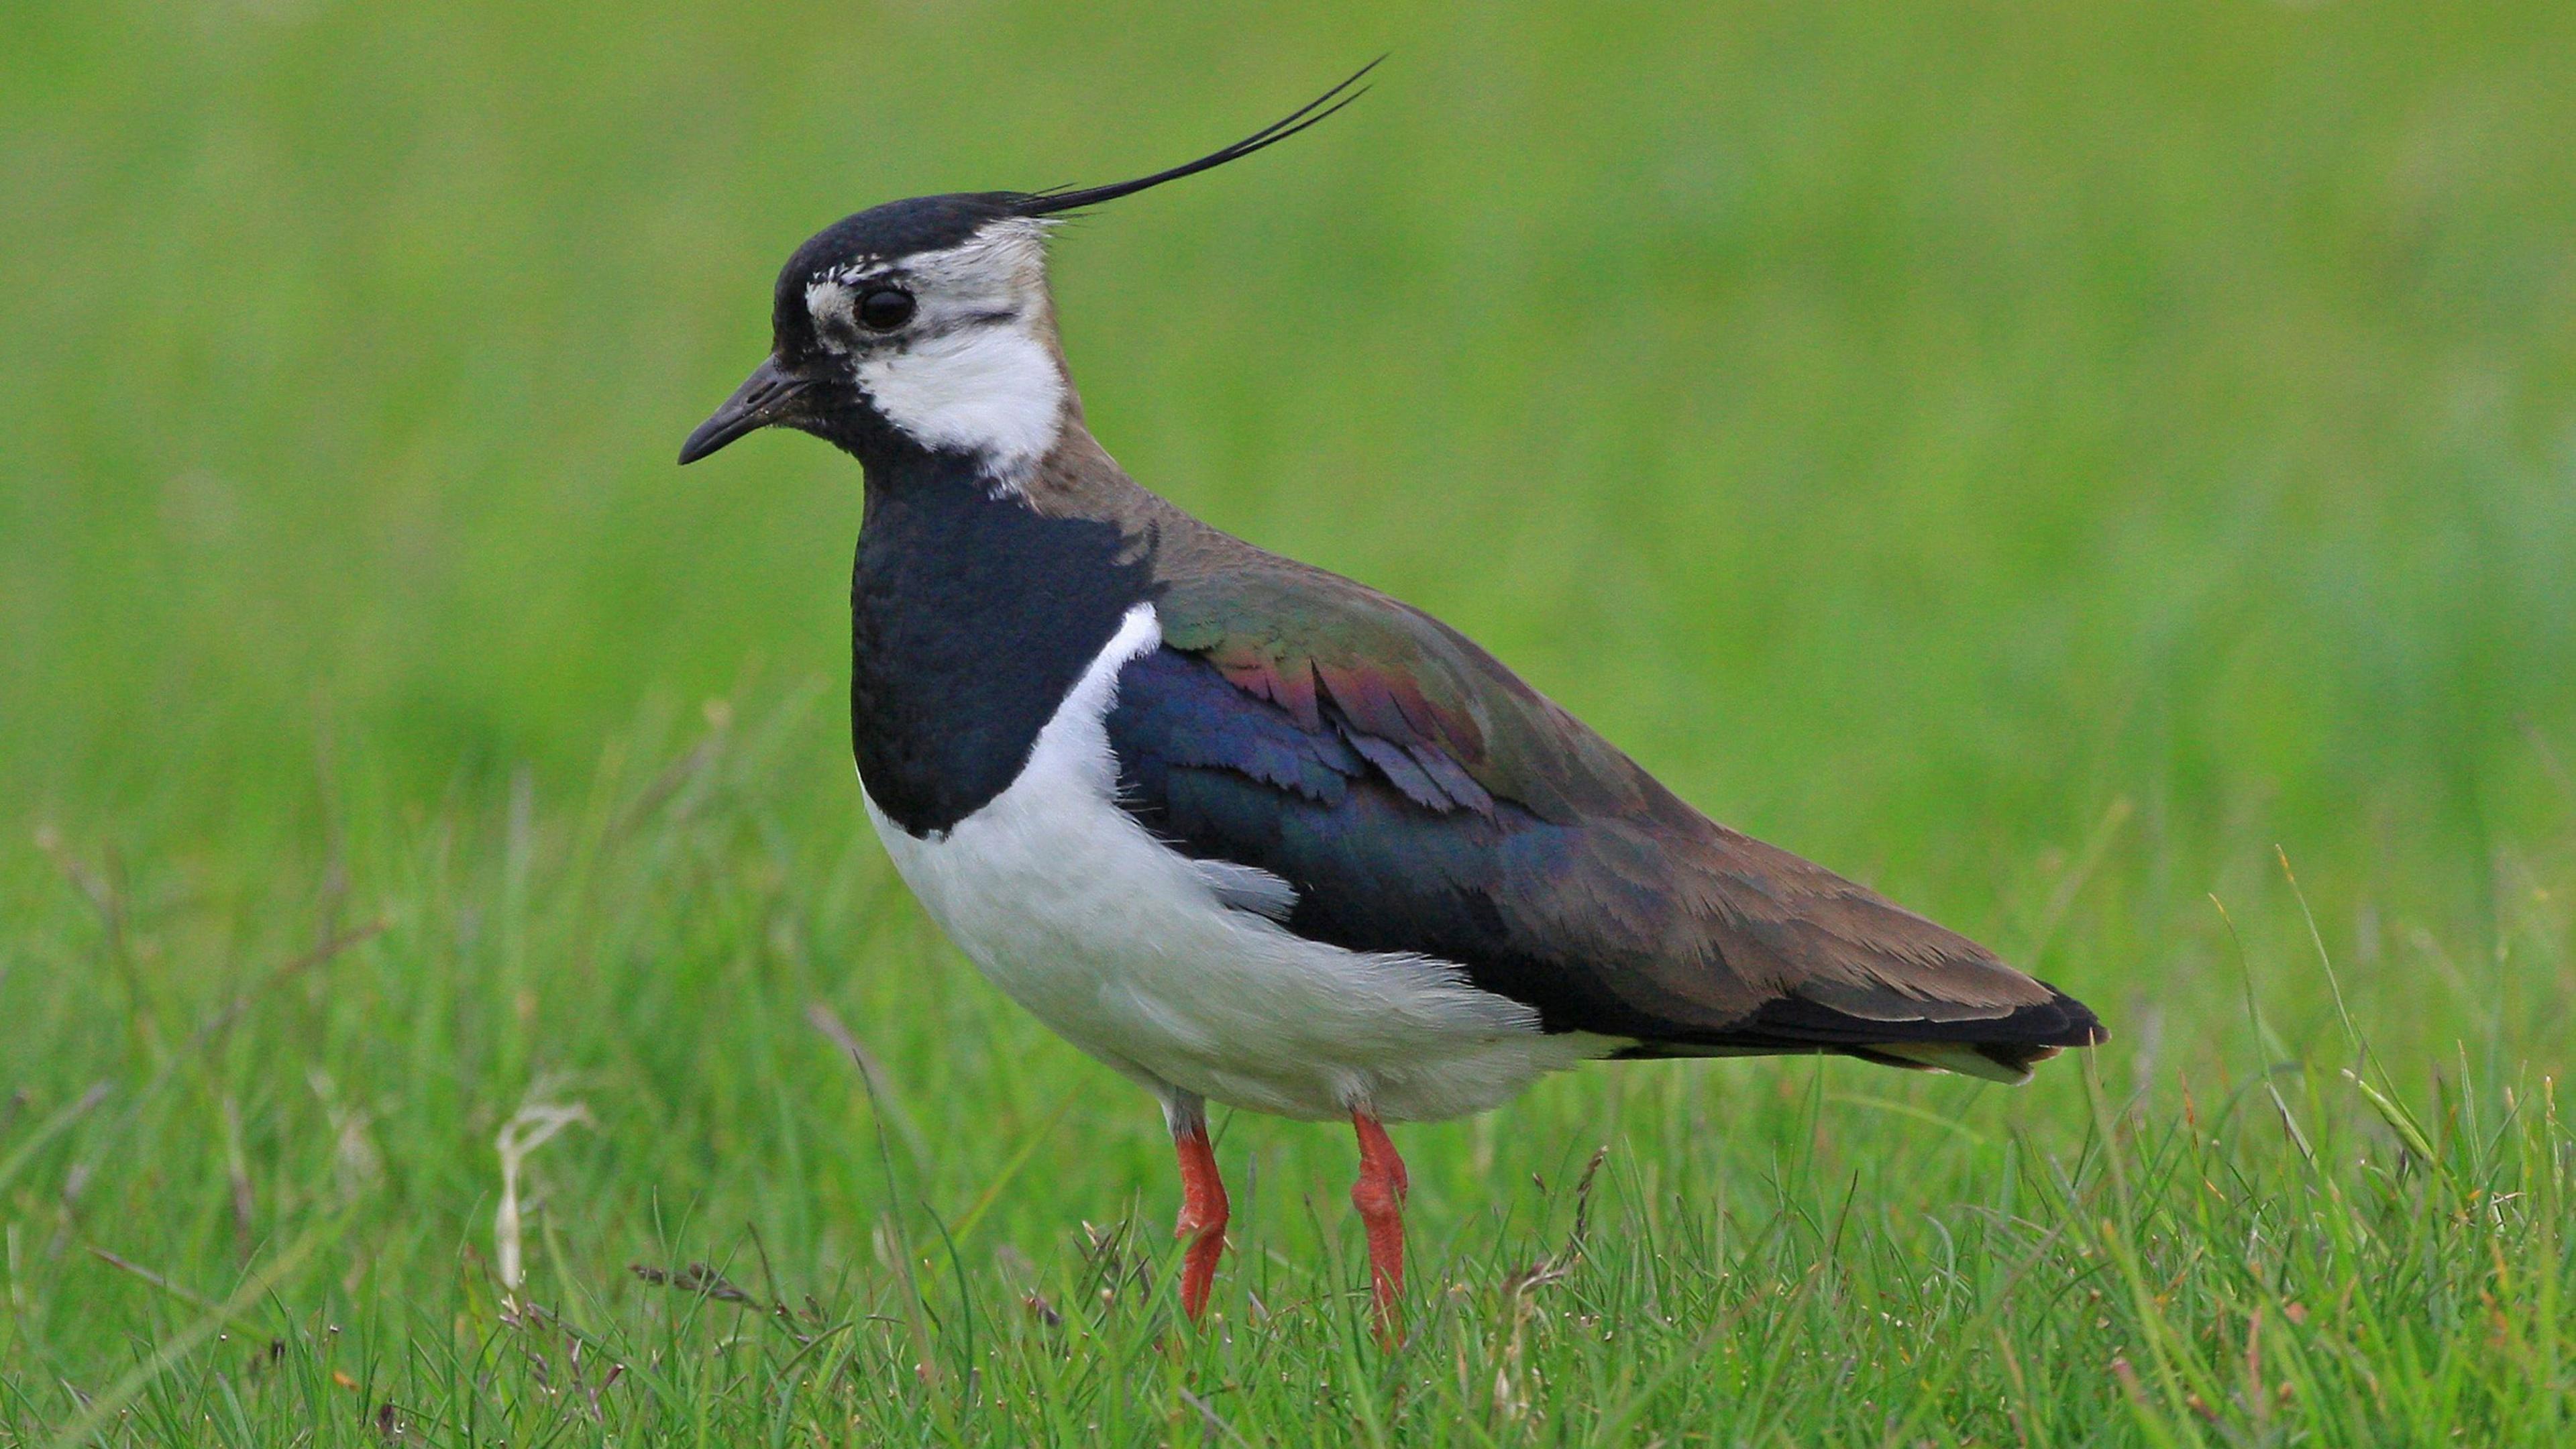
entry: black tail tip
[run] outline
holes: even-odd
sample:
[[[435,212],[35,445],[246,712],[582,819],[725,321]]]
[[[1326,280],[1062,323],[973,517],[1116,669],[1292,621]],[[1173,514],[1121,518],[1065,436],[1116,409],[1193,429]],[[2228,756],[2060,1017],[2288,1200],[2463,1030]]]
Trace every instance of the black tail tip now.
[[[1978,1055],[2010,1072],[2027,1076],[2032,1068],[2069,1050],[2098,1046],[2110,1040],[2111,1034],[2091,1009],[2047,982],[2039,983],[2052,993],[2050,1002],[2015,1013],[2005,1025],[2020,1028],[1999,1039],[1978,1040],[1971,1045]]]
[[[2053,998],[2048,1004],[2060,1018],[2047,1031],[2027,1039],[2031,1044],[2062,1048],[2084,1048],[2108,1043],[2112,1034],[2089,1007],[2044,980],[2041,985],[2051,992]]]

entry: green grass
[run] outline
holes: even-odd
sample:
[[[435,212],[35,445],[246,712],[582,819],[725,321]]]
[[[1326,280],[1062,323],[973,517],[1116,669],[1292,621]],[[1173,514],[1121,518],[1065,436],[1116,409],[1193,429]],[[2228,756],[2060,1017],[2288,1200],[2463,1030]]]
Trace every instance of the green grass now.
[[[1284,11],[1026,6],[368,7],[293,0],[37,5],[0,17],[0,1444],[1144,1443],[2197,1445],[2559,1442],[2569,1435],[2576,1147],[2550,1084],[2568,1065],[2576,927],[2576,12],[2561,4],[1795,5]],[[1461,624],[1715,815],[1875,882],[2090,1000],[2120,1036],[2020,1092],[1813,1060],[1587,1068],[1484,1120],[1397,1129],[1413,1167],[1411,1341],[1386,1355],[1369,1338],[1345,1132],[1236,1115],[1221,1126],[1239,1217],[1209,1327],[1173,1322],[1169,1148],[1151,1104],[1000,1001],[919,916],[859,820],[838,702],[855,470],[809,440],[760,438],[681,475],[669,457],[761,352],[772,269],[816,225],[891,195],[1126,175],[1238,135],[1390,46],[1378,91],[1309,138],[1071,228],[1057,251],[1069,346],[1096,431],[1139,477],[1228,528],[1388,588]],[[584,1111],[521,1164],[523,1289],[499,1279],[503,1130],[544,1105]],[[812,1020],[820,1009],[869,1051],[873,1083]]]

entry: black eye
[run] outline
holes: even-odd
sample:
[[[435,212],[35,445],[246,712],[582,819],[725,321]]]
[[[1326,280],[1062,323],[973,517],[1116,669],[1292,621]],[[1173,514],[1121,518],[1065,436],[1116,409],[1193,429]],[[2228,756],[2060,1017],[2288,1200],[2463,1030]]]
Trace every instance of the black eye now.
[[[909,292],[895,288],[878,288],[865,293],[857,303],[856,316],[862,326],[874,331],[889,331],[902,326],[912,318],[916,309],[916,299]]]

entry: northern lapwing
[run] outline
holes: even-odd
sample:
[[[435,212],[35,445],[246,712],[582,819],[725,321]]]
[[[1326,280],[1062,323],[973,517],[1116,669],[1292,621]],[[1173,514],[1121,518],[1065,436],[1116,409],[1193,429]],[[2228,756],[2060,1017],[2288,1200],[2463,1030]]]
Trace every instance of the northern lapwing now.
[[[853,580],[852,736],[865,809],[898,871],[929,913],[993,983],[1063,1037],[1158,1097],[1178,1151],[1185,1311],[1205,1310],[1229,1214],[1204,1115],[1208,1103],[1356,1127],[1361,1169],[1351,1197],[1364,1224],[1381,1331],[1391,1331],[1402,1282],[1404,1167],[1382,1123],[1447,1119],[1496,1107],[1545,1074],[1588,1060],[1824,1053],[2018,1083],[2038,1060],[2106,1037],[2092,1011],[1973,942],[1803,859],[1714,823],[1460,632],[1386,594],[1220,533],[1132,480],[1091,435],[1059,345],[1045,249],[1052,220],[1236,160],[1299,133],[1355,99],[1357,77],[1237,144],[1157,174],[1095,188],[951,194],[892,201],[838,221],[800,246],[775,282],[772,355],[683,445],[684,465],[769,425],[816,434],[863,465],[864,503]]]

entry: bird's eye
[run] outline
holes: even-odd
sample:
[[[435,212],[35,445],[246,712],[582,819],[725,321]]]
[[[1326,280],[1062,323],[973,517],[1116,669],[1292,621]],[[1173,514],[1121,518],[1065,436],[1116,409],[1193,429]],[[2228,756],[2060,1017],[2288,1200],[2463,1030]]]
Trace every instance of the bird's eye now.
[[[856,316],[861,325],[873,331],[888,331],[901,327],[912,318],[916,310],[916,300],[911,293],[897,288],[877,288],[864,294],[857,305]]]

